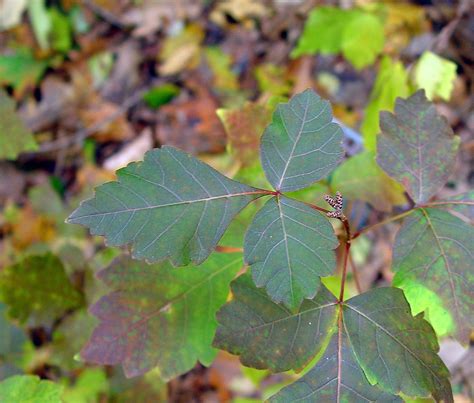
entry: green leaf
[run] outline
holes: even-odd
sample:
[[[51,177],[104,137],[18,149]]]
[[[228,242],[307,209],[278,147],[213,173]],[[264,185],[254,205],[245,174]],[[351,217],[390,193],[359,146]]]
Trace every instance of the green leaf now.
[[[297,313],[290,312],[282,305],[275,304],[266,294],[252,283],[247,273],[232,283],[233,299],[217,313],[219,325],[214,343],[218,347],[239,355],[243,364],[261,369],[267,368],[277,372],[293,369],[301,369],[311,360],[315,361],[314,368],[305,374],[299,383],[293,384],[274,397],[276,401],[354,401],[348,396],[355,391],[372,401],[401,401],[394,396],[402,393],[408,396],[434,396],[438,401],[453,402],[448,378],[449,372],[437,354],[438,348],[436,336],[428,322],[420,315],[413,317],[402,291],[395,288],[379,288],[353,298],[341,304],[323,287],[313,300],[305,300]]]
[[[384,34],[383,25],[376,16],[359,9],[348,10],[332,7],[318,7],[312,10],[305,25],[303,33],[299,39],[297,46],[291,53],[291,57],[297,57],[302,55],[319,53],[326,54],[335,54],[341,52],[357,68],[362,68],[372,63],[383,48],[384,42]],[[364,46],[360,46],[362,42]]]
[[[370,99],[365,111],[365,116],[361,128],[364,138],[364,145],[367,150],[372,151],[376,150],[377,136],[380,130],[379,125],[379,113],[382,109],[392,111],[397,97],[405,97],[409,95],[408,74],[401,62],[392,60],[388,57],[384,57],[380,63],[379,71],[370,96]]]
[[[377,146],[377,162],[389,175],[403,185],[413,200],[417,203],[427,202],[447,181],[454,166],[458,147],[460,142],[458,137],[454,137],[453,132],[445,118],[438,114],[434,105],[427,100],[423,90],[420,90],[406,100],[398,98],[395,108],[395,114],[384,112],[380,113],[382,131]]]
[[[337,332],[332,336],[331,341],[319,363],[300,379],[283,389],[271,398],[269,402],[282,403],[299,401],[308,403],[317,402],[342,402],[346,403],[359,402],[404,402],[398,397],[384,392],[380,388],[369,383],[355,356],[347,334],[342,330],[340,341]]]
[[[259,287],[264,287],[272,300],[278,303],[282,302],[288,307],[293,310],[297,309],[305,298],[313,299],[320,286],[320,277],[333,274],[336,264],[336,259],[334,249],[339,245],[332,226],[326,217],[305,204],[295,200],[284,197],[272,197],[256,215],[246,234],[244,246],[246,264],[250,264],[255,284]]]
[[[209,255],[217,244],[233,217],[251,201],[269,192],[256,189],[226,178],[212,168],[187,154],[171,147],[165,147],[147,152],[143,162],[133,163],[117,171],[118,181],[106,183],[97,188],[95,197],[84,202],[68,217],[68,222],[80,224],[88,227],[93,235],[104,235],[112,247],[131,243],[133,257],[155,262],[170,258],[174,265],[185,265],[192,261],[197,264],[202,263]]]
[[[113,291],[99,300],[90,310],[101,321],[81,352],[81,357],[86,361],[106,365],[122,364],[126,376],[131,377],[141,375],[155,367],[159,368],[161,376],[165,379],[170,379],[191,369],[198,360],[205,365],[210,365],[217,351],[210,346],[217,326],[214,314],[226,300],[229,292],[228,285],[242,266],[242,259],[240,255],[230,254],[214,254],[199,268],[190,267],[177,269],[166,263],[151,265],[124,257],[118,259],[98,275]]]
[[[50,381],[42,380],[37,376],[29,375],[18,375],[8,378],[0,383],[0,401],[8,403],[10,402],[21,403],[62,403],[61,399],[62,387]]]
[[[107,394],[109,390],[107,376],[105,372],[105,368],[86,368],[77,378],[73,386],[66,388],[66,389],[62,396],[64,403],[84,403],[101,402],[100,398],[101,394]]]
[[[304,30],[295,49],[291,53],[291,57],[298,57],[305,54],[313,54],[317,53],[328,54],[334,54],[340,52],[342,45],[342,38],[345,27],[350,18],[350,12],[337,7],[317,7],[311,11],[305,24]]]
[[[341,129],[337,124],[332,122],[332,114],[329,102],[321,99],[313,90],[309,89],[291,98],[290,103],[279,104],[273,115],[272,123],[266,129],[261,139],[261,162],[269,181],[276,190],[283,191],[291,191],[304,188],[328,175],[341,161],[344,153],[341,142],[343,134]]]
[[[45,0],[38,0],[34,1],[28,1],[28,16],[32,26],[35,36],[37,42],[41,49],[47,50],[49,47],[49,36],[51,32],[51,25],[52,25],[50,16],[46,7]]]
[[[205,56],[214,77],[213,84],[217,90],[226,91],[235,91],[239,89],[239,84],[236,73],[232,69],[232,57],[226,53],[218,46],[212,46],[210,47],[206,47],[204,51]]]
[[[345,198],[353,200],[362,200],[368,202],[378,210],[386,212],[390,212],[393,206],[406,204],[403,187],[387,175],[379,166],[375,160],[375,153],[370,151],[365,151],[348,159],[340,166],[335,170],[331,178],[331,187],[341,192]]]
[[[342,40],[342,51],[344,56],[358,69],[362,68],[373,63],[382,50],[384,45],[384,29],[382,24],[376,16],[368,13],[354,11],[353,16],[344,28]]]
[[[48,62],[43,60],[42,61],[35,59],[35,58],[29,49],[22,49],[17,49],[15,53],[7,55],[0,55],[0,85],[10,85],[14,88],[16,96],[21,97],[27,89],[34,86],[47,68]]]
[[[424,320],[422,314],[412,318],[409,306],[401,290],[394,288],[378,288],[353,298],[346,302],[343,309],[343,326],[348,335],[356,357],[367,378],[371,384],[377,384],[384,390],[393,394],[401,394],[416,397],[427,397],[431,394],[437,401],[453,402],[452,394],[449,380],[449,372],[437,354],[439,348],[436,336],[429,323]]]
[[[437,327],[446,328],[452,323],[454,328],[449,329],[463,343],[468,343],[470,334],[474,326],[474,293],[472,285],[474,281],[474,274],[472,270],[474,237],[474,231],[472,226],[447,212],[431,208],[416,210],[407,217],[396,237],[393,254],[393,269],[396,274],[393,281],[394,285],[403,289],[409,289],[418,285],[431,291],[437,296],[442,303],[442,307],[450,313],[447,317],[439,318],[442,322],[438,324],[432,323]],[[408,294],[410,304],[415,313],[428,308],[429,320],[433,319],[430,312],[432,300],[426,300],[421,292]]]
[[[467,222],[474,223],[474,190],[472,190],[443,200],[437,201],[434,204],[440,203],[437,207],[445,209],[450,212],[453,212],[460,217],[461,217]]]
[[[180,90],[176,85],[168,83],[155,87],[146,92],[143,96],[143,99],[149,108],[157,109],[164,105],[168,103],[179,94]]]
[[[25,125],[16,113],[15,108],[15,102],[2,90],[0,90],[0,159],[16,159],[21,152],[28,151],[33,151],[37,149],[37,144],[30,130]]]
[[[0,300],[9,306],[8,315],[23,322],[30,318],[39,323],[50,322],[69,309],[79,306],[82,302],[82,297],[72,286],[65,272],[62,262],[55,256],[49,253],[41,256],[31,256],[27,257],[17,264],[7,267],[0,273]]]
[[[283,305],[274,303],[262,289],[256,288],[249,274],[244,274],[231,283],[233,299],[222,308],[217,314],[219,325],[214,341],[214,346],[240,356],[241,361],[244,365],[260,369],[270,369],[275,372],[280,372],[292,369],[300,370],[310,361],[312,357],[325,347],[328,338],[336,320],[336,300],[329,291],[323,287],[313,300],[305,300],[297,312],[291,312]]]
[[[437,96],[445,100],[449,100],[454,86],[454,81],[456,77],[456,64],[429,51],[425,51],[417,63],[415,70],[415,83],[417,88],[425,90],[427,98],[430,100]]]

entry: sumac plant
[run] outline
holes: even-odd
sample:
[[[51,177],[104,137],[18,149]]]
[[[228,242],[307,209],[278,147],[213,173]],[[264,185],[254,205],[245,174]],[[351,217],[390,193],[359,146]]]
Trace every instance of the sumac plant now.
[[[287,193],[303,189],[328,176],[344,160],[343,131],[333,120],[330,104],[309,89],[276,108],[271,122],[261,137],[260,158],[266,177],[273,189],[260,189],[232,180],[190,155],[168,146],[148,151],[142,160],[117,171],[117,180],[98,187],[94,198],[84,201],[67,221],[88,227],[92,235],[103,235],[111,246],[130,245],[130,257],[120,257],[98,275],[113,290],[90,308],[100,322],[80,354],[84,361],[103,364],[122,364],[127,377],[137,376],[157,367],[165,380],[190,370],[197,361],[209,366],[219,348],[240,356],[243,365],[275,372],[306,369],[304,375],[269,399],[276,402],[302,401],[315,402],[401,401],[407,397],[430,397],[443,402],[453,402],[448,370],[438,355],[438,338],[429,321],[431,308],[443,313],[448,333],[466,345],[474,325],[473,268],[472,192],[445,200],[430,201],[447,180],[455,162],[459,140],[421,90],[407,99],[398,99],[394,113],[382,112],[377,151],[372,160],[383,175],[405,190],[410,199],[403,212],[358,231],[352,230],[343,209],[343,195],[339,192],[325,196],[329,209],[295,199]],[[393,245],[393,286],[373,289],[346,300],[344,296],[351,242],[361,234],[398,219],[404,219]],[[265,201],[246,231],[243,252],[219,247],[219,241],[235,216],[249,204],[260,198]],[[340,292],[335,297],[320,280],[336,272],[336,249],[340,242],[343,254]],[[334,228],[339,228],[342,236],[336,237]],[[358,170],[349,173],[357,179]]]

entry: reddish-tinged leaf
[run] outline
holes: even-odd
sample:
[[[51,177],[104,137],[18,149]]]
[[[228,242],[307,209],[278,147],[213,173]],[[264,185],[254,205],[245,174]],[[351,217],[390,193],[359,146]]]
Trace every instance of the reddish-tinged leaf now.
[[[214,254],[200,267],[173,268],[169,263],[150,265],[125,257],[119,258],[98,275],[112,289],[111,293],[103,297],[91,308],[91,312],[100,320],[90,339],[81,352],[81,357],[86,361],[107,365],[121,364],[127,377],[139,376],[157,366],[163,379],[173,378],[191,369],[197,361],[209,366],[217,352],[210,345],[217,325],[214,312],[225,302],[229,292],[228,284],[242,266],[242,257],[237,254]]]
[[[395,108],[395,113],[381,112],[380,117],[381,132],[377,145],[377,162],[388,174],[403,185],[409,194],[416,203],[427,202],[447,181],[454,165],[460,138],[453,136],[453,132],[445,118],[438,114],[434,105],[427,100],[422,89],[407,99],[398,99]]]

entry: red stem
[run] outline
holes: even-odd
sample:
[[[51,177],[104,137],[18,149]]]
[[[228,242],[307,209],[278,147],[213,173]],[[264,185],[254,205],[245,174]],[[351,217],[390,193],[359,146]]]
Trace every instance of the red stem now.
[[[343,217],[342,216],[341,220],[344,226],[346,232],[345,249],[345,253],[344,257],[342,277],[341,284],[339,299],[339,303],[342,303],[344,299],[344,295],[347,272],[348,260],[350,252],[351,242],[351,235],[350,226],[347,218]]]

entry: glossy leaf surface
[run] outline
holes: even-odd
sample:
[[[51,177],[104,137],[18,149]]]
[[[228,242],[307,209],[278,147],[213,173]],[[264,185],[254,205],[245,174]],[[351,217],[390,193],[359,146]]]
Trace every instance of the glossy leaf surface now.
[[[404,402],[398,397],[384,392],[377,386],[369,383],[355,356],[347,334],[343,331],[339,340],[337,331],[332,337],[331,341],[319,362],[306,374],[298,380],[285,388],[271,398],[269,402],[282,403],[298,401],[308,403],[319,402],[323,403],[342,402],[346,403],[361,402]]]
[[[108,365],[122,364],[126,377],[138,376],[158,366],[162,378],[169,379],[190,370],[198,360],[205,365],[210,365],[216,353],[211,344],[217,324],[215,318],[215,312],[226,300],[229,290],[228,285],[242,265],[242,257],[237,254],[214,254],[200,267],[174,268],[168,263],[150,265],[125,257],[119,258],[99,274],[100,279],[106,283],[113,291],[99,300],[90,310],[101,321],[80,354],[85,361]]]
[[[250,202],[265,193],[227,178],[212,168],[189,155],[174,148],[166,146],[146,153],[144,161],[130,164],[117,172],[118,181],[107,183],[97,188],[95,197],[84,202],[69,216],[68,221],[88,227],[93,235],[104,235],[110,245],[132,244],[132,256],[138,259],[145,259],[151,262],[161,261],[168,258],[176,265],[184,265],[190,262],[201,263],[207,258],[217,244],[233,217]]]
[[[446,182],[453,168],[460,138],[455,137],[445,118],[439,115],[434,105],[427,100],[423,90],[417,92],[406,100],[402,99],[397,100],[394,114],[387,112],[381,112],[381,132],[377,145],[377,162],[390,176],[402,184],[415,202],[420,203],[427,202]]]
[[[468,343],[470,333],[474,326],[474,273],[472,269],[474,237],[474,231],[473,227],[452,214],[438,209],[431,208],[416,210],[407,217],[397,235],[394,246],[393,259],[393,268],[395,272],[394,285],[403,289],[408,289],[414,286],[424,287],[431,290],[452,317],[444,319],[452,324],[451,332],[463,343]],[[422,301],[422,294],[410,293],[410,303],[416,312],[429,308],[429,301]]]
[[[336,300],[328,290],[323,287],[313,300],[305,300],[297,312],[291,312],[283,305],[274,303],[262,289],[256,288],[249,274],[244,274],[232,283],[233,299],[218,312],[217,317],[219,325],[214,342],[215,346],[240,356],[242,363],[247,366],[261,369],[268,368],[276,372],[303,368],[317,352],[324,348],[330,333],[334,328],[336,317]]]
[[[82,296],[74,289],[67,276],[62,262],[55,256],[51,254],[36,256],[29,256],[16,264],[5,268],[0,274],[0,298],[8,307],[8,315],[23,322],[29,318],[36,323],[44,321],[50,322],[69,309],[77,307],[83,302]]]
[[[261,162],[269,181],[276,190],[285,191],[291,191],[304,188],[328,175],[341,161],[343,156],[342,139],[342,130],[337,124],[332,122],[332,114],[329,102],[322,99],[312,90],[308,89],[292,98],[288,103],[279,104],[273,115],[272,123],[266,128],[261,140]]]
[[[406,203],[403,187],[389,176],[380,168],[375,160],[375,154],[369,151],[365,151],[348,159],[335,170],[331,182],[332,188],[341,192],[345,198],[353,200],[362,200],[368,202],[380,211],[390,212],[395,205],[401,205]]]
[[[62,387],[59,385],[52,382],[53,381],[41,380],[38,376],[30,375],[17,375],[0,382],[0,402],[7,402],[50,403],[61,403]]]
[[[411,316],[410,308],[401,290],[394,288],[378,288],[353,298],[345,303],[343,311],[343,325],[348,335],[358,361],[371,384],[379,384],[385,391],[395,394],[403,393],[408,396],[419,397],[427,397],[431,394],[437,401],[453,402],[449,378],[449,372],[437,354],[439,348],[436,336],[431,326],[423,318],[422,314],[415,317]]]
[[[245,260],[251,267],[253,279],[258,287],[264,287],[274,302],[282,302],[291,309],[297,309],[304,298],[313,298],[320,286],[320,277],[332,275],[336,265],[335,250],[338,244],[333,228],[327,218],[317,211],[298,201],[283,197],[272,197],[256,215],[247,232],[244,245]]]

